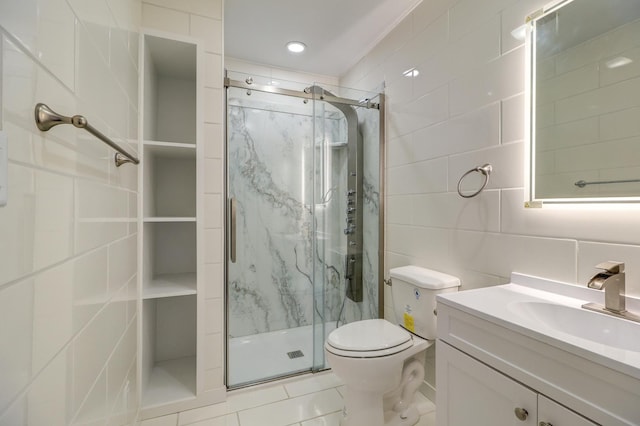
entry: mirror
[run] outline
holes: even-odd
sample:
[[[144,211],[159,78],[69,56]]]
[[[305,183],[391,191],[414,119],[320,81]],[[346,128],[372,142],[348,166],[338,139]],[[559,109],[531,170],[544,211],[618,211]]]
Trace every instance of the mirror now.
[[[531,91],[530,117],[531,157],[530,201],[557,202],[581,202],[640,201],[640,2],[636,0],[567,0],[546,8],[531,17],[529,31]]]

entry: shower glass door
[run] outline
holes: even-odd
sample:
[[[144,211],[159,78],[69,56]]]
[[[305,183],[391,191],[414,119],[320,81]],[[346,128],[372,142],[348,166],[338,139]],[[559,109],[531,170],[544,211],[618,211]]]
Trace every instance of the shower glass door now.
[[[311,369],[313,356],[312,330],[313,320],[313,211],[311,207],[313,198],[313,105],[297,98],[230,87],[228,91],[227,138],[228,197],[235,206],[235,243],[228,264],[228,385],[232,387],[261,381],[288,374]]]
[[[291,96],[245,87],[227,88],[227,197],[229,204],[227,239],[227,387],[236,388],[298,373],[326,369],[323,347],[327,334],[337,326],[353,320],[378,317],[378,243],[379,139],[377,133],[379,121],[366,124],[367,115],[379,118],[379,111],[355,105],[353,111],[340,109],[320,99],[322,88],[311,97],[298,90],[299,96]],[[372,245],[370,249],[362,250],[363,296],[359,301],[345,300],[348,288],[345,278],[348,238],[345,233],[349,168],[349,138],[356,127],[361,137],[371,133],[372,138],[359,159],[374,162],[368,168],[376,172],[368,177],[367,165],[363,168],[364,183],[361,190],[364,216],[362,226],[374,222],[372,229],[364,231],[365,245]],[[261,81],[254,76],[254,87]]]

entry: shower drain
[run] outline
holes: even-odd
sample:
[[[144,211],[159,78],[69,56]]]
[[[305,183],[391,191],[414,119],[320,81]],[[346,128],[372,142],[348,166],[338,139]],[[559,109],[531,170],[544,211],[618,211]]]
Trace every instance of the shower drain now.
[[[296,350],[287,353],[288,357],[291,359],[299,358],[304,356],[303,352],[300,350]]]

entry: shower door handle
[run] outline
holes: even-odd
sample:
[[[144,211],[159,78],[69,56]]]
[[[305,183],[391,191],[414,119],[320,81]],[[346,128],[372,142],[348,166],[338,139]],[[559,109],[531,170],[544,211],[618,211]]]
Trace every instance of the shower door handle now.
[[[230,219],[229,228],[229,257],[231,262],[234,263],[236,262],[237,228],[236,218],[237,208],[237,200],[234,198],[230,198],[229,203],[229,215]]]

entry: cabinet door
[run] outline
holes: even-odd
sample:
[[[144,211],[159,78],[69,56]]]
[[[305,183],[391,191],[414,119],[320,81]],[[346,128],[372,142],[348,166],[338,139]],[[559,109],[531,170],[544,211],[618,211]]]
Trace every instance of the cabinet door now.
[[[596,423],[592,422],[559,404],[539,394],[538,401],[538,414],[539,426],[596,426]]]
[[[438,339],[436,348],[437,376],[437,408],[436,417],[438,426],[536,426],[537,394],[528,388],[472,358]]]

